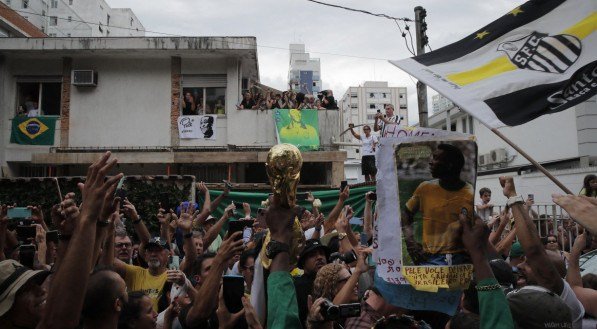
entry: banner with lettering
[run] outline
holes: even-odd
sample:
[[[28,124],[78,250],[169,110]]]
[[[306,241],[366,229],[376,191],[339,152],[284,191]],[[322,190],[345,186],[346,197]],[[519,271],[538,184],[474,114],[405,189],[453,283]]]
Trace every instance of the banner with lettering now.
[[[431,310],[453,314],[460,299],[461,290],[467,287],[473,270],[460,240],[459,214],[463,213],[472,219],[476,172],[477,147],[473,136],[440,130],[397,126],[394,132],[402,131],[401,137],[385,137],[380,139],[380,145],[376,154],[378,172],[377,185],[378,205],[377,203],[378,219],[374,226],[374,258],[377,262],[375,284],[389,302],[397,306],[415,310]]]
[[[276,128],[278,143],[288,143],[296,146],[302,151],[318,150],[320,145],[319,136],[318,111],[313,109],[276,109],[274,112],[274,120]]]
[[[16,117],[12,119],[12,126],[10,139],[10,143],[26,145],[54,145],[55,128],[57,117],[51,117],[41,116],[39,117]]]
[[[217,115],[191,115],[189,116],[180,116],[178,120],[179,138],[184,139],[197,139],[216,140],[216,125]]]

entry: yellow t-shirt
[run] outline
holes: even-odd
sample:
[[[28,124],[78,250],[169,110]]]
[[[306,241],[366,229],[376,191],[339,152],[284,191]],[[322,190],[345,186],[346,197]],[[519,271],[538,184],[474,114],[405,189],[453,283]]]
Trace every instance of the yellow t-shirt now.
[[[137,266],[126,264],[126,269],[125,282],[129,292],[136,291],[141,291],[150,297],[153,305],[153,308],[157,313],[158,309],[158,301],[163,292],[163,286],[167,279],[167,275],[165,270],[160,276],[155,276],[151,275],[148,269]]]
[[[463,252],[464,248],[460,240],[459,230],[460,230],[459,216],[462,208],[466,208],[470,217],[473,213],[474,190],[471,184],[466,183],[464,187],[457,191],[448,191],[441,187],[438,180],[424,181],[417,188],[411,198],[407,201],[406,206],[413,214],[421,210],[423,219],[423,234],[422,245],[425,252],[433,254],[443,254]]]

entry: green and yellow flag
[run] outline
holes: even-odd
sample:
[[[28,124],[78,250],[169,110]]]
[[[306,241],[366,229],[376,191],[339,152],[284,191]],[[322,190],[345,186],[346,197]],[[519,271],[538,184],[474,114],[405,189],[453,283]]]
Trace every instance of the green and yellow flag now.
[[[288,143],[296,146],[302,151],[318,150],[320,145],[318,128],[318,117],[317,110],[307,109],[297,110],[299,109],[276,109],[274,112],[274,119],[276,126],[276,130],[279,143]]]
[[[54,145],[55,124],[58,117],[34,117],[30,118],[26,117],[15,117],[12,121],[12,126],[10,143],[26,145]]]

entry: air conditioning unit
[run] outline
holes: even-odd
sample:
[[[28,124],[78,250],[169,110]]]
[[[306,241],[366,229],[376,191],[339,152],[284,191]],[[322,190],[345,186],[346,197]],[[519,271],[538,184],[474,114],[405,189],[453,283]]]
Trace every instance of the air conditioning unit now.
[[[478,156],[478,165],[481,166],[485,166],[490,163],[490,154],[483,154]]]
[[[494,163],[498,163],[507,162],[507,151],[504,149],[495,149],[490,152],[491,158],[491,162]]]
[[[71,78],[72,85],[79,86],[93,86],[93,87],[97,86],[98,74],[93,70],[73,70]]]

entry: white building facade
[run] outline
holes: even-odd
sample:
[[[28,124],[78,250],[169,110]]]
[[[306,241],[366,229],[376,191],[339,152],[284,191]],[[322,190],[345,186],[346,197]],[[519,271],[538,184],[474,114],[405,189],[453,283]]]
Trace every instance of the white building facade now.
[[[146,30],[130,8],[112,8],[103,0],[0,0],[31,22],[50,37],[105,37],[142,36]]]
[[[573,192],[577,193],[581,190],[584,176],[597,173],[597,108],[596,97],[572,108],[550,115],[545,115],[520,126],[501,128],[500,132],[541,164]],[[462,132],[476,135],[478,147],[478,173],[475,199],[479,200],[478,190],[483,187],[491,188],[495,204],[504,204],[505,200],[498,179],[502,175],[514,176],[518,193],[526,198],[528,194],[534,194],[535,204],[552,204],[551,193],[563,193],[555,184],[539,171],[525,158],[480,122],[458,108],[453,106],[429,117],[429,126],[433,128]]]
[[[85,174],[85,168],[105,150],[112,150],[118,156],[121,171],[128,175],[192,175],[205,182],[220,183],[223,178],[238,183],[257,184],[268,182],[264,164],[269,148],[277,143],[273,111],[237,110],[235,105],[241,100],[242,80],[259,81],[256,39],[252,37],[185,37],[171,38],[137,37],[128,38],[0,38],[0,109],[0,169],[2,177],[80,176]],[[310,171],[300,180],[305,185],[338,186],[343,179],[345,152],[332,148],[330,143],[338,125],[338,110],[319,110],[320,151],[304,152],[304,170]],[[39,116],[56,120],[53,144],[45,146],[10,142],[14,122],[26,101],[39,103]],[[202,98],[202,114],[215,115],[214,139],[184,139],[179,136],[178,120],[182,113],[183,94],[197,92]],[[96,77],[93,85],[80,86],[71,77],[81,70],[92,70]],[[215,104],[221,105],[223,111],[214,112]]]
[[[306,94],[311,94],[315,95],[322,90],[321,71],[320,61],[319,58],[311,58],[309,53],[305,52],[305,44],[290,44],[289,67],[288,80],[290,89],[296,92],[302,92]]]
[[[347,129],[349,123],[357,124],[369,124],[373,130],[374,118],[378,110],[385,114],[385,104],[392,104],[395,109],[395,114],[401,116],[403,126],[408,124],[407,87],[390,87],[386,81],[365,81],[362,86],[353,87],[349,87],[342,97],[338,104],[340,111],[340,120],[341,124],[340,131]],[[347,153],[347,160],[345,167],[347,180],[352,183],[363,182],[365,177],[361,175],[361,165],[360,142],[355,139],[350,132],[346,132],[340,139],[340,143],[353,144],[343,146]],[[357,127],[356,131],[361,134],[362,132],[362,127]]]

